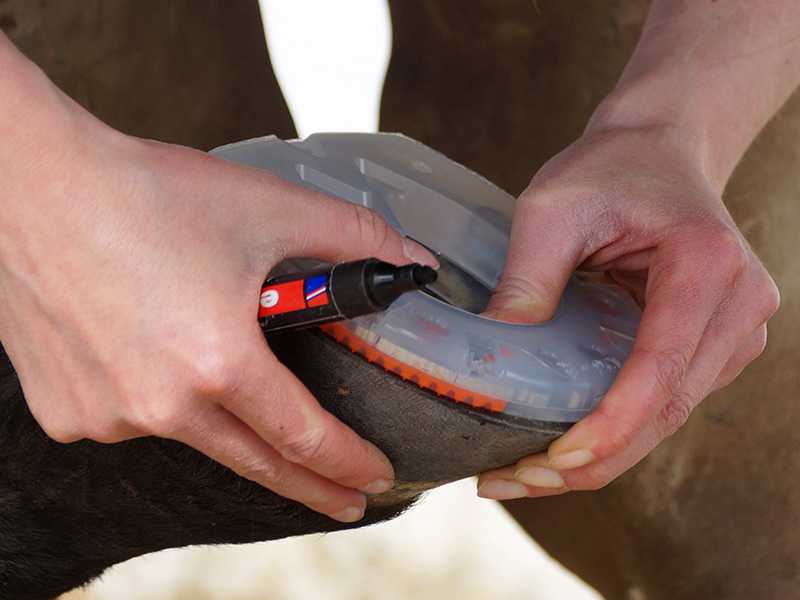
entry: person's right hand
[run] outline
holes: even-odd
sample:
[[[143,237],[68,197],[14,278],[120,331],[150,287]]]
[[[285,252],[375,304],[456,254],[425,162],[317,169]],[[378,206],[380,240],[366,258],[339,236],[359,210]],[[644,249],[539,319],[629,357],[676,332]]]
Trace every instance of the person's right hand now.
[[[76,106],[32,67],[21,75],[28,96],[18,95],[13,119],[1,120],[0,170],[5,178],[0,192],[0,338],[17,372],[32,415],[52,439],[67,443],[85,438],[107,443],[151,435],[179,440],[275,492],[346,523],[363,517],[365,495],[390,488],[394,471],[385,455],[327,412],[269,350],[256,318],[260,287],[269,270],[286,256],[312,256],[334,262],[373,256],[397,264],[413,261],[434,262],[428,252],[404,240],[371,211],[290,185],[265,172],[228,163],[195,150],[131,138],[110,129]]]
[[[549,162],[536,174],[516,205],[507,264],[487,311],[495,318],[518,322],[541,322],[553,316],[569,278],[576,269],[604,274],[628,289],[644,308],[631,353],[599,405],[544,451],[518,461],[517,465],[481,474],[480,495],[497,499],[543,496],[602,488],[644,458],[651,450],[682,427],[694,408],[710,394],[728,385],[765,349],[768,321],[778,308],[780,296],[776,285],[735,224],[722,200],[721,191],[708,177],[687,135],[670,127],[590,129],[585,134]]]

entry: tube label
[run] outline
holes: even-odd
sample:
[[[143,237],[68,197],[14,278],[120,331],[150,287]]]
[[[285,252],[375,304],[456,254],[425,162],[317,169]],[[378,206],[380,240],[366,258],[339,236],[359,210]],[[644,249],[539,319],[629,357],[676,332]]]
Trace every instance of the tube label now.
[[[287,281],[272,283],[263,287],[261,291],[258,315],[260,319],[271,317],[276,315],[324,306],[330,303],[330,299],[328,290],[329,280],[327,273],[323,273]]]

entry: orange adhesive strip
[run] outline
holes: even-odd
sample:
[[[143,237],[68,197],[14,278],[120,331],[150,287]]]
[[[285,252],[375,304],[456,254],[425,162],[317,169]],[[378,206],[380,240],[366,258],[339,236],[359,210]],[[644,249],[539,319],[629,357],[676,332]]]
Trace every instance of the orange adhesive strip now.
[[[369,362],[381,367],[386,371],[429,391],[458,403],[464,403],[476,408],[485,409],[495,412],[504,412],[507,402],[501,399],[471,391],[435,377],[382,352],[356,336],[346,327],[339,323],[331,323],[319,326],[322,331],[353,352],[363,357]]]

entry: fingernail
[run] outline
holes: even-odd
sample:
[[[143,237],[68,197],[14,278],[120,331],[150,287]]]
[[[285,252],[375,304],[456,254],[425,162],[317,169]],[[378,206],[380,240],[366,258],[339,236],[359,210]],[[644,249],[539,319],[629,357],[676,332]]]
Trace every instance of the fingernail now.
[[[393,487],[393,483],[391,481],[384,479],[378,479],[363,487],[361,491],[368,494],[379,494],[385,492],[389,490]]]
[[[505,300],[500,307],[492,306],[482,313],[486,317],[511,323],[519,323],[524,324],[537,322],[546,320],[550,316],[542,314],[537,304],[530,301],[516,300]]]
[[[367,440],[363,440],[364,443],[375,458],[384,464],[384,468],[377,472],[382,473],[387,477],[382,477],[375,480],[368,485],[373,485],[380,481],[388,481],[390,489],[394,485],[393,481],[394,475],[394,470],[390,461],[379,447],[373,443]],[[378,492],[369,492],[372,493],[380,493]],[[361,491],[367,491],[366,489]]]
[[[403,253],[409,261],[418,263],[429,266],[435,269],[439,269],[440,265],[434,255],[418,243],[408,238],[404,238],[402,243]]]
[[[524,484],[537,487],[548,488],[560,488],[565,487],[565,483],[560,474],[556,471],[549,468],[534,466],[517,469],[514,474],[515,479]]]
[[[353,506],[351,506],[331,515],[331,518],[341,522],[348,523],[356,522],[362,519],[364,515],[364,508]]]
[[[484,317],[491,319],[499,320],[499,316],[500,314],[497,310],[493,309],[487,309],[480,315]]]
[[[596,440],[591,428],[580,423],[572,428],[563,436],[551,444],[547,451],[549,464],[558,469],[568,469],[583,466],[596,459],[595,453],[590,449],[596,446]]]
[[[558,453],[549,454],[549,464],[554,468],[559,470],[572,469],[584,466],[594,460],[594,455],[589,449],[576,449]]]
[[[493,480],[479,486],[477,492],[480,497],[497,500],[507,500],[525,497],[528,495],[527,487],[515,481],[499,480]]]

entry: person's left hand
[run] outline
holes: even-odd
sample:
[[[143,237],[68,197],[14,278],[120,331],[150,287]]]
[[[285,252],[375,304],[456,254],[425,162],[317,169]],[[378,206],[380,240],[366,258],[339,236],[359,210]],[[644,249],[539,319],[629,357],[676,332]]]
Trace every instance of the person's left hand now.
[[[632,291],[644,309],[632,353],[598,408],[551,445],[547,452],[527,457],[514,466],[482,474],[478,484],[479,496],[500,499],[560,494],[570,490],[594,490],[606,485],[639,461],[658,444],[682,426],[695,406],[710,393],[727,385],[763,351],[766,341],[766,322],[778,308],[779,298],[776,286],[735,225],[721,200],[721,190],[708,177],[689,140],[670,128],[614,129],[586,135],[548,163],[534,178],[517,203],[506,269],[488,310],[495,318],[521,322],[543,321],[552,316],[568,278],[576,268],[604,272]]]

